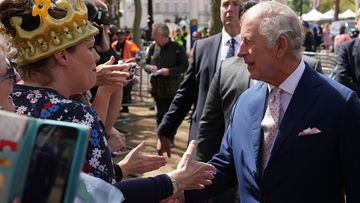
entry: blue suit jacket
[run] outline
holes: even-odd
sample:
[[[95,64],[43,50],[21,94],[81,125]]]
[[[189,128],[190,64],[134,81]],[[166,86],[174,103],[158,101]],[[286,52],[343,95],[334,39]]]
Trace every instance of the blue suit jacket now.
[[[216,166],[218,170],[212,185],[201,191],[186,191],[187,202],[198,202],[226,189],[239,182],[240,199],[242,203],[268,202],[273,203],[317,203],[321,202],[328,203],[337,203],[344,202],[344,190],[347,194],[346,202],[360,202],[360,151],[360,103],[355,93],[344,86],[320,75],[307,66],[300,80],[283,118],[267,165],[262,176],[259,170],[262,138],[261,122],[266,109],[267,85],[263,83],[258,84],[241,95],[233,110],[230,123],[222,142],[220,152],[214,156],[210,163]],[[299,137],[300,132],[310,127],[319,129],[321,133]]]

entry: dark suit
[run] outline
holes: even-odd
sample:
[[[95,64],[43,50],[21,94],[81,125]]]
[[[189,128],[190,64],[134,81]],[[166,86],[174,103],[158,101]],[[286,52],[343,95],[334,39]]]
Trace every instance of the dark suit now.
[[[240,202],[253,203],[263,202],[274,203],[317,203],[321,202],[332,203],[339,203],[344,202],[344,190],[347,194],[346,200],[351,203],[360,202],[359,184],[360,180],[360,161],[356,156],[360,154],[360,135],[360,103],[354,92],[334,81],[324,77],[313,71],[310,67],[306,66],[285,113],[279,127],[277,136],[267,165],[262,176],[260,170],[262,134],[261,122],[264,116],[268,91],[267,84],[262,82],[244,92],[239,98],[233,109],[228,129],[222,141],[220,152],[209,162],[218,168],[212,185],[201,191],[187,191],[185,195],[188,202],[198,202],[202,199],[216,194],[239,182]],[[320,129],[319,133],[300,136],[308,127]]]
[[[244,62],[243,58],[233,57],[222,61],[219,71],[217,71],[210,86],[200,123],[199,129],[197,153],[197,159],[201,161],[206,162],[210,160],[214,154],[216,154],[219,150],[223,135],[228,125],[228,121],[232,109],[237,99],[250,85],[250,76],[247,70],[247,66]],[[303,60],[319,73],[322,73],[321,61],[313,57],[303,55]]]
[[[247,70],[247,66],[242,58],[236,56],[227,59],[222,62],[220,68],[215,74],[210,86],[200,123],[199,130],[197,154],[197,159],[206,162],[210,160],[212,156],[219,151],[220,146],[223,135],[228,124],[228,119],[230,116],[232,108],[238,96],[248,88],[250,83],[249,74]]]
[[[335,77],[335,81],[336,80],[341,83],[353,90],[357,93],[358,97],[360,97],[360,39],[356,38],[348,42],[346,42],[340,45],[338,53],[338,62],[337,69]]]
[[[216,70],[217,58],[222,36],[221,33],[205,39],[202,39],[195,42],[193,50],[193,56],[190,62],[188,69],[185,74],[184,78],[171,104],[169,109],[158,128],[158,135],[165,136],[169,136],[175,132],[189,111],[192,105],[194,104],[194,110],[192,116],[189,137],[189,141],[197,138],[199,122],[201,117],[206,97],[210,83]]]

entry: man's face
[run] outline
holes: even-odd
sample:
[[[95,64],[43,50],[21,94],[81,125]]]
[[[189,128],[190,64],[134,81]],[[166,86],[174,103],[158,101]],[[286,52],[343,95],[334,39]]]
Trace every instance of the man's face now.
[[[220,15],[223,26],[225,26],[230,25],[228,26],[236,25],[239,23],[240,11],[242,0],[223,0],[221,1],[220,10]]]
[[[277,72],[275,65],[276,55],[276,45],[272,48],[273,47],[268,47],[268,43],[265,37],[260,34],[258,29],[259,25],[258,21],[256,16],[246,15],[243,18],[243,22],[241,26],[241,41],[238,56],[243,57],[248,66],[248,69],[250,73],[250,77],[253,79],[265,81],[269,81],[269,79],[272,79]]]
[[[152,36],[151,36],[154,41],[155,41],[157,45],[161,45],[161,37],[162,37],[160,33],[159,34],[158,30],[153,28],[152,32]]]
[[[126,39],[126,37],[125,33],[118,33],[118,39],[120,43],[124,43]]]

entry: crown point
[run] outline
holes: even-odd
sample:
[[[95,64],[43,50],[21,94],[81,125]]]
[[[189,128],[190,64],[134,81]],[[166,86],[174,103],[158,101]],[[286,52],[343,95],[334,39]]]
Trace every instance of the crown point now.
[[[48,10],[50,7],[50,0],[34,0],[34,4],[32,12],[32,15],[35,16],[39,15],[39,16],[41,19],[48,15]]]
[[[29,53],[30,56],[33,56],[35,54],[35,50],[34,47],[30,41],[27,41],[28,49],[27,49]]]
[[[52,31],[51,30],[50,35],[52,39],[53,40],[51,40],[54,45],[60,45],[61,41],[60,43],[60,39],[59,39],[54,31]]]

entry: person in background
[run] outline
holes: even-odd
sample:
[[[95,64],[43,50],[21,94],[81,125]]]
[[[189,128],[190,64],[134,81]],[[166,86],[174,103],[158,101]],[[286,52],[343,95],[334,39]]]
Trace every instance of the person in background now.
[[[335,76],[335,80],[341,83],[356,92],[360,99],[360,60],[359,62],[360,52],[359,48],[360,44],[360,40],[358,36],[357,38],[343,44],[338,47],[338,62]],[[356,13],[355,24],[358,30],[360,30],[360,8]]]
[[[339,45],[340,44],[344,43],[345,42],[352,40],[351,36],[346,32],[347,30],[346,26],[344,25],[346,24],[341,24],[340,28],[339,29],[339,35],[335,36],[334,41],[334,45],[335,53],[337,53]]]
[[[186,27],[187,26],[182,26],[181,31],[181,38],[182,44],[185,50],[187,50],[187,43],[188,33]]]
[[[194,42],[202,38],[202,33],[199,31],[194,31],[192,34],[192,39]],[[188,55],[189,61],[192,57],[193,53],[193,48],[191,48],[189,53]]]
[[[180,45],[183,46],[182,33],[180,29],[178,28],[176,28],[175,35],[173,38],[175,42],[176,42]]]
[[[273,203],[286,202],[301,203],[305,202],[310,203],[326,202],[331,203],[351,203],[360,202],[360,194],[358,190],[360,160],[353,158],[354,154],[360,154],[360,149],[357,145],[360,141],[360,102],[354,92],[337,82],[317,73],[302,61],[302,26],[296,13],[290,7],[275,1],[263,1],[251,8],[242,16],[241,31],[242,39],[238,55],[244,59],[251,78],[261,81],[243,93],[238,99],[231,114],[227,131],[224,136],[219,152],[210,161],[217,169],[213,184],[200,191],[185,191],[185,202],[200,202],[207,198],[227,189],[231,186],[238,184],[241,203],[258,203],[262,202]]]
[[[315,41],[316,50],[318,50],[318,49],[323,42],[323,31],[321,26],[320,25],[320,21],[318,20],[316,20],[314,25],[312,29],[314,35]]]
[[[323,27],[323,41],[322,45],[326,52],[329,53],[331,50],[332,45],[333,47],[333,41],[331,37],[329,24],[327,23],[325,23]]]
[[[132,58],[135,58],[136,52],[140,51],[138,47],[135,43],[130,41],[126,39],[126,33],[122,30],[118,30],[116,34],[118,39],[111,44],[112,49],[117,53],[119,59],[125,61]],[[131,102],[131,93],[133,84],[131,80],[127,85],[123,87],[122,105],[122,109],[121,112],[128,113],[129,113],[128,104],[132,103]]]
[[[220,15],[223,28],[221,32],[213,36],[196,41],[193,48],[193,54],[183,80],[168,111],[161,122],[157,130],[157,133],[159,137],[157,147],[159,154],[167,153],[167,156],[171,157],[171,151],[170,149],[172,137],[183,120],[193,105],[193,111],[191,117],[188,141],[196,139],[198,135],[198,128],[203,109],[210,84],[216,71],[220,66],[222,60],[235,55],[240,43],[240,28],[239,24],[240,10],[243,0],[222,0],[220,6]]]
[[[157,127],[160,124],[166,112],[167,112],[182,79],[182,75],[185,71],[188,65],[188,61],[186,53],[183,47],[176,42],[171,41],[169,37],[169,29],[167,25],[163,23],[157,23],[153,25],[152,36],[154,43],[150,45],[148,53],[146,57],[146,64],[145,70],[149,73],[151,73],[151,94],[155,100],[157,113],[156,114]],[[174,131],[169,134],[169,138],[173,144],[173,142],[176,131]]]
[[[303,29],[305,37],[304,40],[303,44],[304,50],[305,51],[311,52],[315,52],[316,50],[316,43],[315,38],[310,28],[310,26],[308,22],[304,21],[302,21]]]

